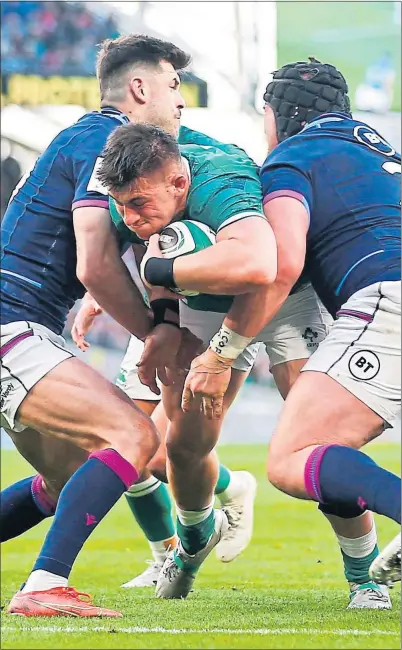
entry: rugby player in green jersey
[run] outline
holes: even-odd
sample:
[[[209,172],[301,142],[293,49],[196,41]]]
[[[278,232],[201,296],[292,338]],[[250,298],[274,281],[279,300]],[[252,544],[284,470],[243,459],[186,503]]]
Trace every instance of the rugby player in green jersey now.
[[[187,408],[188,393],[183,396],[183,383],[163,387],[163,401],[170,423],[167,435],[168,478],[177,504],[179,545],[166,561],[158,580],[157,595],[166,598],[183,598],[189,593],[198,568],[229,527],[225,512],[213,509],[213,490],[217,479],[218,465],[214,449],[221,429],[222,417],[235,397],[254,359],[253,340],[264,342],[270,357],[272,371],[281,393],[286,395],[300,368],[326,334],[330,320],[308,282],[302,282],[268,327],[264,329],[267,288],[276,278],[276,244],[262,210],[262,198],[257,165],[241,150],[199,135],[199,144],[177,145],[176,140],[157,127],[137,124],[120,127],[108,140],[99,177],[114,199],[112,214],[121,236],[131,242],[150,240],[142,265],[144,280],[150,286],[178,287],[202,293],[180,302],[180,323],[203,340],[205,347],[213,337],[212,348],[202,355],[202,365],[216,376],[220,391],[217,400],[204,399],[199,409]],[[216,232],[216,245],[197,253],[172,260],[163,259],[159,250],[157,234],[172,221],[179,219],[191,219],[205,224]],[[213,351],[226,339],[229,343],[220,356]],[[306,330],[314,332],[313,342],[305,336]],[[143,375],[141,379],[149,385],[151,379]],[[202,382],[203,367],[199,376]]]

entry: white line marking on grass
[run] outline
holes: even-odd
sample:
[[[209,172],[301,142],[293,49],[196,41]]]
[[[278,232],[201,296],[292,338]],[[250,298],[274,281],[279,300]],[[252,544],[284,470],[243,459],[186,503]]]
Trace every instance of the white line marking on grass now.
[[[195,629],[154,627],[150,628],[137,626],[127,627],[120,627],[112,625],[108,627],[96,626],[92,627],[88,626],[30,626],[18,627],[3,625],[1,630],[3,634],[6,632],[28,632],[51,633],[65,632],[74,633],[103,632],[109,632],[112,630],[117,633],[140,634],[158,633],[175,635],[182,634],[217,634],[238,635],[242,634],[247,635],[283,635],[292,634],[317,635],[330,634],[340,636],[369,636],[373,635],[390,636],[399,636],[399,633],[380,629],[367,630],[351,629],[335,629],[329,630],[310,628],[252,629],[226,629],[222,628],[202,629]]]

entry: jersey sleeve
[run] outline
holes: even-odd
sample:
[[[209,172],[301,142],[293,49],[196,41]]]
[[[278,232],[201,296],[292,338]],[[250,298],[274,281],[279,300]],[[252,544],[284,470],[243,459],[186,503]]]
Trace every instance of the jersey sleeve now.
[[[123,220],[117,209],[116,204],[113,198],[109,196],[109,209],[112,220],[115,227],[120,237],[120,241],[124,244],[128,243],[132,243],[143,244],[144,242],[132,231],[125,225]]]
[[[72,168],[74,188],[74,195],[72,203],[72,210],[81,207],[101,207],[107,209],[109,204],[107,188],[102,185],[97,176],[97,174],[102,162],[101,156],[109,131],[106,129],[92,128],[84,139],[83,137],[72,153]]]
[[[310,217],[313,206],[313,191],[309,166],[309,161],[304,150],[298,145],[282,148],[281,145],[269,155],[261,167],[260,174],[264,205],[268,202],[279,197],[290,197],[300,201],[305,207]]]
[[[256,166],[247,167],[239,162],[228,165],[227,174],[224,170],[216,174],[207,166],[192,179],[191,187],[187,203],[188,217],[206,224],[216,233],[226,226],[245,218],[257,216],[265,218],[262,205],[262,194],[260,182],[258,176],[258,170]]]

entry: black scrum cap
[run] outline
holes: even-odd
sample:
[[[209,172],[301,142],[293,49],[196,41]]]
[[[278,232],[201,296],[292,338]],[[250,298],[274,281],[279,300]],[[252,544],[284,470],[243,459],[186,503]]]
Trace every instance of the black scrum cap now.
[[[348,86],[344,77],[335,67],[329,64],[324,64],[309,56],[309,62],[298,62],[285,65],[274,73],[273,79],[267,86],[264,96],[264,101],[271,106],[275,115],[279,142],[299,132],[307,122],[323,113],[332,112],[343,112],[350,115],[350,101],[348,95]]]

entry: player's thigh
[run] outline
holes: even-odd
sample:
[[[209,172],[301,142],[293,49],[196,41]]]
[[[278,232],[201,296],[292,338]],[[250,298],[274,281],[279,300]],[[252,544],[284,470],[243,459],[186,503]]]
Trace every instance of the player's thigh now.
[[[177,453],[178,447],[180,453],[197,453],[201,455],[206,455],[214,448],[218,440],[225,414],[243,385],[248,373],[233,369],[228,388],[224,397],[223,416],[220,420],[209,420],[201,410],[191,411],[184,413],[181,407],[182,388],[173,386],[163,387],[163,394],[164,404],[167,404],[167,412],[170,422],[168,429],[166,441],[169,457]]]
[[[6,429],[20,455],[42,476],[49,496],[56,500],[67,481],[88,458],[88,452],[79,448],[67,440],[49,437],[31,428],[26,428],[19,432]]]
[[[121,390],[105,379],[96,371],[76,358],[71,358],[55,367],[32,388],[22,403],[17,414],[18,420],[23,424],[28,425],[46,434],[68,439],[78,446],[89,451],[94,451],[112,445],[120,450],[122,446],[128,449],[144,438],[145,429],[149,420]],[[150,443],[153,447],[153,428],[149,427]]]
[[[286,401],[271,446],[271,452],[286,446],[299,449],[312,444],[335,442],[358,448],[381,433],[384,428],[392,426],[400,410],[401,386],[400,294],[394,283],[382,283],[358,292],[343,306],[327,337],[307,362]]]
[[[74,445],[88,451],[93,451],[107,447],[113,447],[131,461],[141,463],[150,450],[156,451],[157,434],[150,420],[135,407],[130,398],[89,366],[76,358],[67,350],[63,339],[41,325],[25,322],[17,322],[1,327],[1,414],[8,428],[19,432],[27,426],[47,435],[70,441]]]
[[[328,333],[333,320],[318,298],[311,285],[307,284],[297,292],[289,296],[282,307],[271,322],[264,329],[258,338],[265,343],[266,348],[270,361],[270,368],[282,397],[285,398],[297,378],[300,371],[307,360],[317,349]]]

